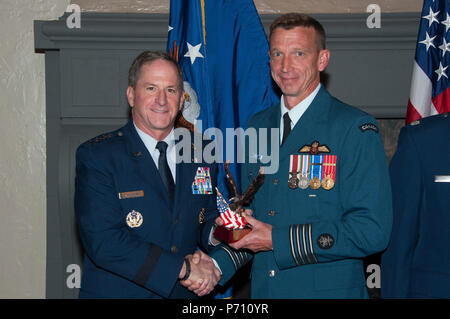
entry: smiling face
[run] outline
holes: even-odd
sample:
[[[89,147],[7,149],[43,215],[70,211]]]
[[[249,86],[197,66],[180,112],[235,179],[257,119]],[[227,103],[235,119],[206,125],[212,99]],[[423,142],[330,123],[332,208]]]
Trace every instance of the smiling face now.
[[[320,81],[320,72],[324,70],[328,64],[330,53],[327,49],[319,50],[317,45],[315,29],[311,27],[295,27],[289,30],[279,27],[274,30],[270,39],[270,64],[272,77],[283,93],[286,107],[289,109],[296,105],[314,91]]]
[[[177,115],[183,106],[184,96],[182,88],[180,88],[178,75],[175,66],[169,62],[161,59],[158,59],[151,62],[145,63],[141,66],[139,77],[134,88],[130,85],[127,90],[127,95],[128,101],[132,109],[132,115],[134,122],[139,129],[148,134],[159,141],[163,140],[170,132],[173,127]]]

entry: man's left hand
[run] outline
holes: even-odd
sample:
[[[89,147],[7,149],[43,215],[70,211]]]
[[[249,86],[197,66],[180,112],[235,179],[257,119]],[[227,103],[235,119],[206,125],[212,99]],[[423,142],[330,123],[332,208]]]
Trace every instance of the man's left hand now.
[[[238,241],[228,245],[237,250],[242,249],[248,249],[254,252],[264,251],[268,251],[273,249],[272,242],[272,225],[261,222],[249,215],[244,213],[243,215],[248,223],[248,225],[252,230],[251,232]]]

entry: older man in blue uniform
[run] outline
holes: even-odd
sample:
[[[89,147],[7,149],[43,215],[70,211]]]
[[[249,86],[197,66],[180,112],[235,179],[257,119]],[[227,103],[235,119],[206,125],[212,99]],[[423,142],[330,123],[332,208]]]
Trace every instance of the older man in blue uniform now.
[[[388,248],[382,256],[382,263],[381,267],[382,275],[381,292],[383,298],[450,298],[450,207],[449,203],[450,191],[450,115],[446,113],[428,117],[412,123],[402,128],[399,137],[397,150],[391,161],[390,169],[393,197],[394,217],[392,235]]]
[[[392,209],[390,185],[386,160],[376,121],[373,117],[332,97],[320,83],[320,73],[328,64],[330,53],[325,47],[325,32],[320,23],[310,17],[299,14],[287,14],[275,20],[271,26],[270,43],[270,63],[272,76],[283,93],[280,103],[255,115],[249,120],[248,128],[280,128],[279,168],[276,173],[265,176],[265,182],[257,193],[251,206],[254,215],[245,217],[253,230],[238,242],[218,248],[211,256],[216,259],[223,273],[221,284],[227,280],[252,257],[251,298],[368,298],[365,280],[362,258],[381,251],[387,246],[392,223]],[[242,165],[242,183],[244,190],[258,172],[260,163]],[[253,253],[247,253],[240,249],[249,249]],[[259,144],[257,152],[264,152],[261,148]],[[264,154],[274,153],[270,150]]]
[[[190,161],[192,157],[188,155],[188,162],[177,163],[175,144],[174,122],[184,102],[181,71],[174,59],[162,53],[145,51],[136,58],[129,71],[128,101],[132,109],[132,117],[126,126],[116,131],[102,135],[83,144],[77,149],[75,209],[81,239],[85,252],[80,298],[192,298],[196,296],[190,290],[200,295],[209,293],[220,278],[220,272],[205,254],[200,262],[191,262],[198,243],[207,248],[211,228],[217,215],[215,197],[212,191],[216,182],[216,166],[212,164],[198,164]],[[187,146],[182,151],[191,151],[192,134],[187,133]]]

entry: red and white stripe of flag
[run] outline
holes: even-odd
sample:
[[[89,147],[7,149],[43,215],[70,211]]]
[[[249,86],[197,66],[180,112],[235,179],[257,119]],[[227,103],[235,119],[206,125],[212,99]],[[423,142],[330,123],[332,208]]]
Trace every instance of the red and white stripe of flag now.
[[[224,226],[228,229],[232,229],[232,230],[236,229],[240,229],[244,228],[247,223],[243,217],[236,214],[229,209],[224,213],[220,214],[220,218],[221,218],[224,224]]]
[[[415,60],[414,64],[411,84],[410,97],[407,110],[406,119],[406,124],[408,124],[419,119],[429,116],[449,112],[450,110],[450,88],[448,88],[440,94],[434,98],[432,98],[432,82]]]

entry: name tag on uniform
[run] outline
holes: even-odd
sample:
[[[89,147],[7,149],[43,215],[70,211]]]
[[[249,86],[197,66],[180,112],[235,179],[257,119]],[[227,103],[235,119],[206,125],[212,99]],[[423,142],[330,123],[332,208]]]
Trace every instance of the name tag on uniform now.
[[[138,190],[136,191],[122,192],[118,194],[119,198],[120,199],[135,198],[139,197],[143,197],[144,195],[144,191],[142,190]]]
[[[434,182],[441,183],[450,183],[450,175],[435,175]]]

